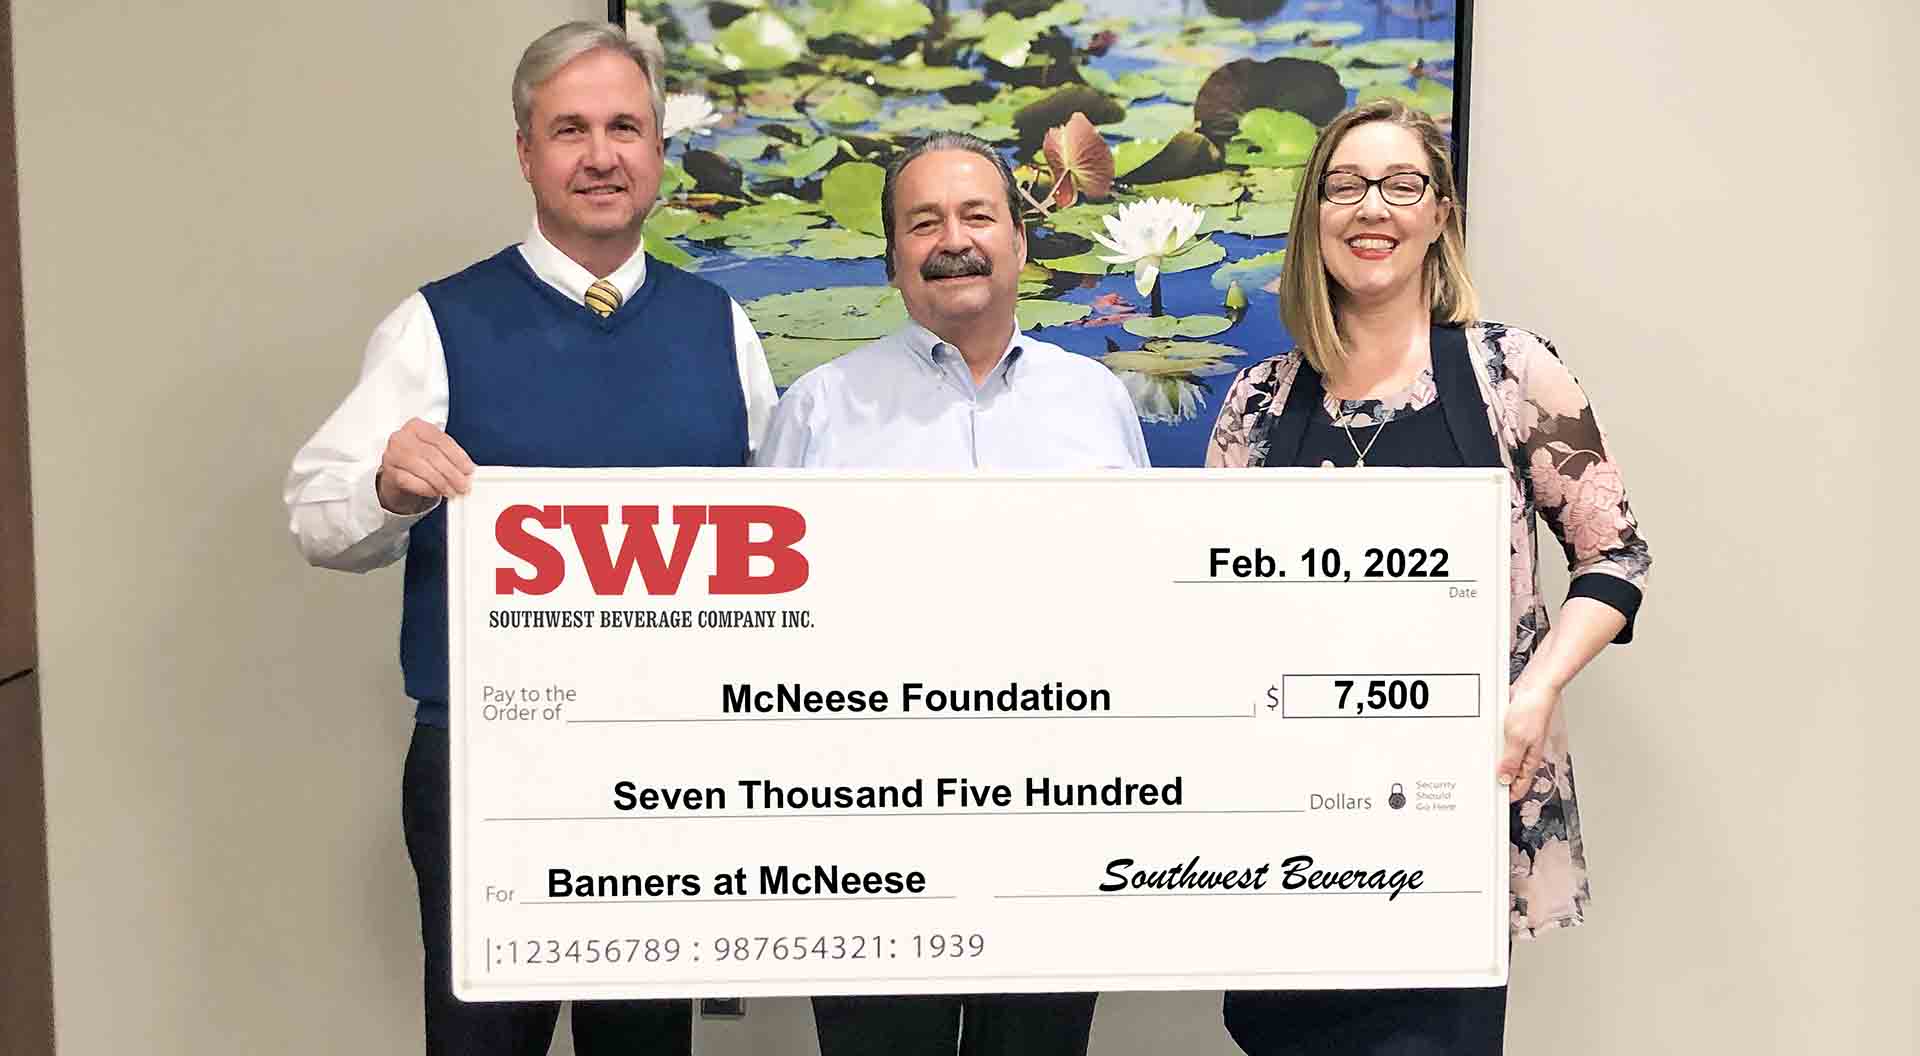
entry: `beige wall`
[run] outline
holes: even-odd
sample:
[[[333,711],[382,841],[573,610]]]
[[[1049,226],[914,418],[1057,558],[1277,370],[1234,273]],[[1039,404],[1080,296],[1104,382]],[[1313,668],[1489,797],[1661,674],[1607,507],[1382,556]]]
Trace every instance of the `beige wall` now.
[[[561,15],[598,13],[594,0],[143,4],[51,0],[14,6],[59,1041],[64,1055],[417,1052],[414,913],[394,808],[407,719],[391,654],[399,580],[308,571],[286,539],[277,492],[287,457],[350,383],[366,333],[411,288],[519,237],[528,213],[510,154],[505,76],[522,43]],[[1905,643],[1892,547],[1913,511],[1910,463],[1891,435],[1913,392],[1912,337],[1894,331],[1894,312],[1911,306],[1916,114],[1893,49],[1917,39],[1910,4],[1845,0],[1777,15],[1751,5],[1479,2],[1472,153],[1472,250],[1492,314],[1555,336],[1609,423],[1657,561],[1640,643],[1602,658],[1571,697],[1597,897],[1593,925],[1516,955],[1511,1052],[1915,1052],[1911,795],[1912,689],[1890,682]],[[1108,998],[1096,1027],[1095,1056],[1229,1052],[1205,995]],[[748,1020],[709,1031],[706,1052],[809,1052],[801,1003],[754,1002]]]

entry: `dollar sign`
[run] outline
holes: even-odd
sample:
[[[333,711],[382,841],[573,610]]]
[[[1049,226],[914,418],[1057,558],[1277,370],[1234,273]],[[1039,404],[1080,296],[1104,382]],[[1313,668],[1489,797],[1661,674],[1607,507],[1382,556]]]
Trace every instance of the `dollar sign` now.
[[[1279,698],[1277,686],[1270,685],[1269,689],[1265,692],[1270,702],[1267,706],[1271,709],[1277,708],[1279,703]]]

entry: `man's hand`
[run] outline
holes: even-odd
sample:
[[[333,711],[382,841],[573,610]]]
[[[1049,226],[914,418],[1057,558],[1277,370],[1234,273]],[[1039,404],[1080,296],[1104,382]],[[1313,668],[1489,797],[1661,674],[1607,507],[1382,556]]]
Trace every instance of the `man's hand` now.
[[[467,493],[475,465],[461,447],[439,427],[418,418],[412,418],[389,437],[376,478],[376,493],[381,506],[393,514],[412,515],[429,509],[441,499]]]

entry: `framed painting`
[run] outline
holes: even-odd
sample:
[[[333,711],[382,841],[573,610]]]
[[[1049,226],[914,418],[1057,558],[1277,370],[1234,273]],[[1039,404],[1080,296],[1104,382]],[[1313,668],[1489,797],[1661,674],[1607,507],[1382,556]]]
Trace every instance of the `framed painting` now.
[[[1132,394],[1155,466],[1197,466],[1227,382],[1236,370],[1289,347],[1273,295],[1305,159],[1318,129],[1349,104],[1389,95],[1431,114],[1449,126],[1464,189],[1471,3],[1463,0],[610,0],[608,15],[666,54],[668,158],[660,203],[646,223],[649,253],[721,284],[754,320],[779,385],[905,322],[904,306],[885,278],[878,198],[887,161],[932,131],[965,131],[995,144],[1013,165],[1025,195],[1030,265],[1021,276],[1018,324],[1033,335],[1107,364]],[[1152,198],[1199,213],[1192,235],[1149,283],[1093,236],[1112,239],[1121,207]]]

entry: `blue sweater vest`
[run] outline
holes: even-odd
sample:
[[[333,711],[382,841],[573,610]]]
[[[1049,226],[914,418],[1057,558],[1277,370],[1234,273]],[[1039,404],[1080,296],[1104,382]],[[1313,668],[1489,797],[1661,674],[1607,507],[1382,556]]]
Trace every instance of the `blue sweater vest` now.
[[[533,273],[516,247],[511,248],[423,289],[445,350],[450,398],[447,432],[478,465],[567,467],[742,466],[748,458],[745,403],[737,364],[730,302],[717,286],[655,260],[648,260],[645,282],[607,319],[555,290]],[[448,694],[446,523],[444,504],[410,529],[400,650],[407,694],[419,702],[418,721],[445,726]]]

